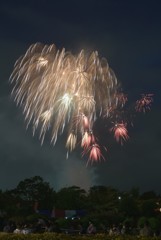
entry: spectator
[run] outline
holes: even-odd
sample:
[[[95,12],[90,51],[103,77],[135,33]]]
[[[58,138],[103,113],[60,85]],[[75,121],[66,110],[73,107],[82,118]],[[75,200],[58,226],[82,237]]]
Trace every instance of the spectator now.
[[[92,224],[94,223],[89,222],[89,225],[87,229],[87,234],[95,234],[96,233],[96,229],[94,225]]]

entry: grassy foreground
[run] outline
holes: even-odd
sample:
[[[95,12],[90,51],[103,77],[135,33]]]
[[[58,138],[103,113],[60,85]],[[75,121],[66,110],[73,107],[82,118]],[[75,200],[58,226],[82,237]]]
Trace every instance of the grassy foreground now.
[[[161,237],[150,237],[132,236],[110,236],[106,234],[87,235],[74,235],[58,234],[54,233],[28,234],[27,235],[21,234],[15,234],[9,233],[11,234],[4,233],[0,233],[0,240],[91,240],[89,239],[96,240],[161,240]]]

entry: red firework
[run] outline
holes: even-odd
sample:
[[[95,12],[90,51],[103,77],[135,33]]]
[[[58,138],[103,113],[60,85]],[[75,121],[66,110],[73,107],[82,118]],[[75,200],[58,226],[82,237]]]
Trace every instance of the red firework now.
[[[89,158],[87,164],[87,166],[90,161],[91,163],[101,161],[99,160],[103,159],[105,160],[101,152],[100,146],[96,143],[95,143],[93,144],[88,148],[90,149],[84,149],[82,156],[83,155],[84,155],[88,153],[89,152],[90,152],[89,154]]]
[[[114,125],[115,126],[111,128],[111,131],[114,132],[114,138],[115,138],[117,142],[121,142],[122,145],[124,139],[124,141],[125,141],[129,139],[128,132],[126,126],[126,124],[124,123],[117,123]]]
[[[98,144],[94,144],[91,146],[89,159],[95,161],[97,161],[101,159],[102,154],[101,153],[100,146]]]
[[[141,99],[137,100],[136,103],[135,110],[138,112],[144,112],[144,113],[148,110],[150,110],[152,102],[153,102],[153,94],[142,94],[141,97]]]

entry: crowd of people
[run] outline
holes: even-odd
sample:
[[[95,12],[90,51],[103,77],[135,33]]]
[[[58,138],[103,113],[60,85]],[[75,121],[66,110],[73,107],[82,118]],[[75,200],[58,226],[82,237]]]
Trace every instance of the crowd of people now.
[[[6,222],[2,227],[1,225],[1,230],[2,232],[18,234],[27,234],[36,233],[53,232],[69,234],[90,234],[88,235],[99,233],[104,233],[110,235],[110,236],[115,235],[121,235],[126,234],[130,235],[151,236],[161,236],[160,232],[154,232],[147,223],[143,226],[139,228],[134,228],[124,225],[114,225],[107,227],[103,224],[100,224],[99,228],[96,227],[94,223],[90,221],[86,227],[83,227],[80,223],[76,226],[72,225],[71,226],[67,228],[63,228],[59,226],[59,224],[55,221],[49,221],[51,220],[46,221],[43,219],[39,219],[33,224],[16,224],[13,222]]]

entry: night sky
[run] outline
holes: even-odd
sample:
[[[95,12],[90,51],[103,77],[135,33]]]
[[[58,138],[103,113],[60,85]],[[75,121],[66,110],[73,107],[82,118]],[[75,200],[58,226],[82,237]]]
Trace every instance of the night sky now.
[[[16,1],[2,0],[0,4],[0,116],[0,189],[4,190],[15,188],[20,180],[38,175],[50,183],[54,190],[75,185],[87,190],[90,186],[97,185],[111,186],[123,190],[129,190],[133,187],[137,187],[142,191],[148,191],[153,190],[161,194],[161,94],[160,90],[161,82],[161,4],[159,0],[148,1],[108,0],[84,0],[78,1],[74,0]],[[9,83],[9,78],[16,60],[25,53],[29,46],[37,41],[46,44],[55,43],[59,49],[63,48],[76,54],[82,49],[89,51],[98,50],[100,57],[105,57],[121,83],[124,91],[132,101],[140,97],[141,93],[154,93],[154,102],[150,112],[136,116],[133,127],[129,131],[130,138],[128,142],[121,146],[110,139],[107,148],[106,161],[86,167],[86,158],[82,159],[80,151],[74,151],[66,160],[66,150],[64,144],[64,137],[60,137],[55,147],[51,146],[48,135],[42,147],[37,135],[33,137],[31,127],[27,130],[22,113],[22,109],[17,107],[10,95],[12,89]]]

